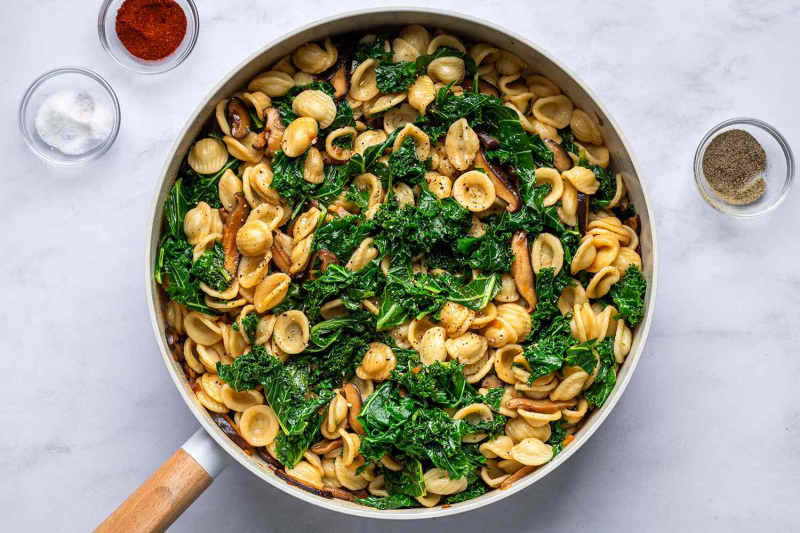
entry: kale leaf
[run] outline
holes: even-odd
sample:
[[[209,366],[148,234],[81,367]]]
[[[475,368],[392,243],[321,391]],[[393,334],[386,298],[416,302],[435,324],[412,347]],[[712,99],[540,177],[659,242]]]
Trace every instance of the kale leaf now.
[[[232,276],[227,270],[224,265],[225,259],[225,251],[223,246],[219,241],[215,241],[213,249],[205,251],[193,262],[190,273],[213,289],[220,292],[224,291],[229,287],[232,280]]]
[[[419,505],[414,499],[404,494],[396,494],[388,497],[369,496],[366,498],[355,498],[355,503],[375,508],[381,510],[389,510],[410,507],[415,507]]]
[[[647,283],[642,273],[636,265],[629,265],[622,279],[611,287],[609,294],[615,305],[619,314],[618,318],[625,320],[628,326],[633,327],[639,324],[644,319],[644,299],[647,287]]]
[[[388,61],[392,58],[391,46],[389,51],[386,50],[386,42],[389,35],[389,31],[381,31],[377,33],[374,42],[364,42],[358,43],[355,53],[356,60],[360,63],[368,59],[374,59],[378,61]]]
[[[361,242],[369,235],[370,225],[365,223],[363,216],[350,215],[343,217],[335,217],[314,232],[314,250],[326,249],[334,253],[340,261],[346,261]]]
[[[557,316],[547,328],[543,330],[537,339],[524,347],[523,354],[531,369],[529,383],[537,378],[559,370],[562,366],[567,349],[578,342],[572,337],[569,325],[572,318],[572,313],[561,316]]]
[[[255,312],[251,312],[241,319],[238,319],[233,323],[232,328],[236,331],[243,329],[247,337],[251,344],[255,344],[255,340],[257,337],[257,330],[260,320],[259,315]],[[240,329],[240,322],[242,327]]]
[[[386,490],[390,496],[398,494],[402,494],[413,497],[426,496],[425,484],[423,480],[423,465],[418,459],[410,458],[405,461],[403,470],[399,471],[384,469],[384,477]]]
[[[415,185],[419,184],[425,180],[425,176],[426,170],[423,162],[418,158],[413,140],[410,137],[405,139],[399,148],[390,154],[389,161],[390,175],[393,181],[405,181]]]
[[[385,61],[379,64],[376,68],[376,79],[377,85],[383,94],[387,94],[406,91],[409,87],[415,81],[417,74],[416,66],[415,62],[401,61],[396,63]]]
[[[590,406],[601,407],[605,402],[616,384],[616,377],[615,368],[616,362],[613,351],[614,341],[614,337],[607,337],[597,345],[596,349],[600,357],[600,367],[592,385],[585,392],[585,397]]]
[[[575,366],[580,367],[586,372],[591,375],[593,373],[597,363],[597,360],[592,349],[597,339],[591,339],[580,344],[569,347],[566,352],[565,361],[568,366]]]

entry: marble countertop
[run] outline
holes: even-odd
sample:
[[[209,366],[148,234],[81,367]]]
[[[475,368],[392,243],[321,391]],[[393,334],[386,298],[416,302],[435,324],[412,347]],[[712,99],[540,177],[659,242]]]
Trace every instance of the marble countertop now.
[[[796,1],[678,2],[605,1],[540,3],[486,0],[468,11],[530,38],[572,68],[598,95],[621,126],[640,161],[656,212],[661,260],[660,294],[651,336],[635,377],[615,410],[587,445],[553,474],[523,492],[479,511],[423,523],[377,523],[320,510],[275,490],[236,464],[225,471],[173,527],[174,531],[267,531],[328,530],[434,531],[787,531],[799,527],[795,513],[800,502],[800,411],[796,402],[800,369],[800,279],[797,228],[800,223],[800,192],[796,188],[778,211],[756,220],[732,220],[708,208],[695,189],[691,165],[698,140],[716,123],[734,116],[754,116],[775,125],[799,148],[800,8]],[[94,527],[196,430],[197,424],[170,380],[157,349],[146,310],[143,265],[148,208],[163,159],[185,119],[216,82],[249,53],[287,31],[345,9],[398,3],[370,2],[352,5],[306,0],[278,4],[256,0],[197,1],[202,21],[199,41],[193,54],[179,69],[153,77],[124,71],[100,47],[96,32],[97,0],[0,3],[0,77],[3,160],[0,241],[4,302],[0,309],[5,394],[0,409],[6,424],[0,435],[0,531],[85,531]],[[114,86],[122,106],[122,128],[114,147],[98,162],[70,171],[47,166],[29,153],[18,135],[16,114],[19,98],[32,79],[49,68],[75,64],[95,70]],[[438,8],[467,11],[463,1],[441,0]]]

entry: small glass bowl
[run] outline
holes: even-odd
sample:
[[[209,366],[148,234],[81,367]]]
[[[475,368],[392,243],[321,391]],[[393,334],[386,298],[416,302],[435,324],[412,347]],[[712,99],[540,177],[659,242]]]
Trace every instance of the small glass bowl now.
[[[729,216],[741,218],[751,218],[771,212],[779,206],[787,196],[794,179],[794,157],[786,139],[774,128],[765,122],[752,118],[741,117],[728,120],[717,125],[704,137],[697,148],[694,164],[694,170],[697,187],[705,200],[715,209]],[[718,197],[707,181],[702,168],[702,162],[705,151],[712,139],[722,132],[733,129],[741,129],[751,134],[762,146],[766,152],[767,162],[766,170],[763,175],[767,185],[764,194],[755,202],[744,205],[731,204]]]
[[[24,141],[32,152],[46,162],[60,166],[75,166],[84,164],[97,159],[107,152],[114,142],[119,131],[121,118],[119,102],[111,86],[99,75],[87,69],[79,67],[60,67],[46,72],[37,78],[26,91],[20,103],[18,115],[20,131]],[[66,154],[48,144],[38,135],[35,125],[36,112],[48,96],[61,91],[78,92],[91,94],[95,101],[109,107],[112,111],[114,121],[109,135],[103,143],[89,151],[78,155]]]
[[[196,43],[199,32],[199,19],[198,12],[193,0],[175,0],[185,13],[187,21],[186,35],[180,45],[172,54],[161,60],[154,61],[144,60],[132,55],[125,47],[119,39],[116,32],[116,19],[117,13],[124,0],[105,0],[102,5],[98,17],[98,32],[102,47],[107,51],[112,58],[125,67],[136,72],[144,74],[156,74],[166,72],[180,65],[192,52]]]

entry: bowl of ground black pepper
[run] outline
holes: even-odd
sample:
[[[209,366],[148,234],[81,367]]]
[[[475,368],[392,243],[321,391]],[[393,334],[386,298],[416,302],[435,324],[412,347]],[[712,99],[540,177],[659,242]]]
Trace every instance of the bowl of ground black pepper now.
[[[698,189],[705,200],[714,208],[727,215],[744,218],[759,216],[777,208],[785,198],[793,182],[794,174],[794,158],[787,141],[776,129],[762,121],[751,118],[735,118],[717,125],[702,139],[695,156],[695,176]]]
[[[136,72],[147,74],[155,74],[165,72],[176,67],[188,57],[194,48],[199,31],[199,16],[193,0],[105,0],[101,7],[98,18],[98,32],[102,46],[118,63]]]

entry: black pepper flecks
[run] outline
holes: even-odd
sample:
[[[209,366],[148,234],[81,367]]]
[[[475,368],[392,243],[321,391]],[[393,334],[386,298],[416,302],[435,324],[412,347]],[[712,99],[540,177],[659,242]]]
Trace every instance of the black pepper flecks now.
[[[703,172],[710,186],[719,198],[728,203],[736,205],[744,205],[757,201],[766,191],[766,181],[762,175],[766,168],[767,156],[760,143],[748,132],[738,129],[734,129],[723,132],[712,139],[704,153],[702,161]]]

